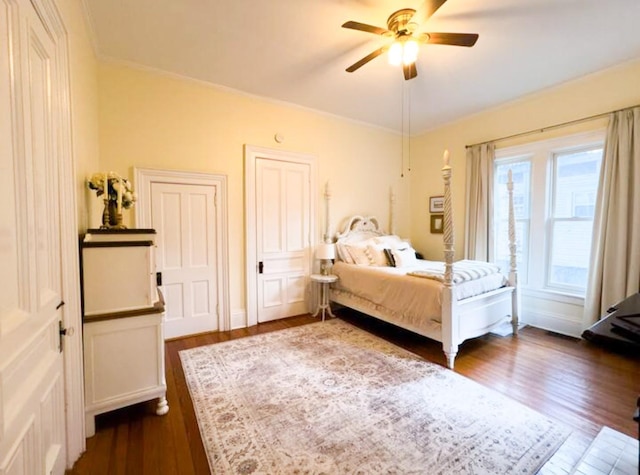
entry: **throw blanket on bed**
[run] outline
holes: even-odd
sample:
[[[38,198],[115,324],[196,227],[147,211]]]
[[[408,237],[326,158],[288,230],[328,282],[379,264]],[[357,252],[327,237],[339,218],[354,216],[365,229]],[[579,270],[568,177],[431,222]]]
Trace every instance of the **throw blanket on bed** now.
[[[501,269],[496,265],[482,261],[466,260],[463,260],[453,263],[453,283],[457,284],[478,279],[489,275],[499,273]],[[444,263],[438,263],[438,269],[428,270],[420,270],[408,272],[407,275],[435,280],[440,282],[444,282],[444,275],[445,267]]]

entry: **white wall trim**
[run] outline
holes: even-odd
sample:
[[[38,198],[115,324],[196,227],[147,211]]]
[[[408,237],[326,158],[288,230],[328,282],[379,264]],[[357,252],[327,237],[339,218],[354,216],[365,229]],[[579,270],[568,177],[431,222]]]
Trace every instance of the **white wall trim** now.
[[[311,196],[310,203],[310,245],[315,245],[316,236],[317,182],[317,167],[315,155],[279,150],[245,144],[244,149],[245,171],[245,260],[246,268],[245,272],[246,286],[246,318],[247,326],[257,325],[258,304],[257,299],[257,239],[256,234],[257,230],[256,221],[257,217],[256,200],[256,160],[261,159],[269,159],[294,163],[307,164],[310,168],[310,192]],[[313,259],[313,252],[309,252],[311,263],[308,268],[312,269]]]
[[[59,87],[52,91],[56,96],[59,129],[54,141],[59,167],[58,172],[60,203],[66,204],[59,209],[60,229],[61,294],[65,304],[62,310],[62,319],[64,327],[75,330],[72,335],[65,336],[63,358],[65,383],[64,387],[66,435],[66,466],[70,469],[85,449],[83,352],[82,339],[82,320],[80,299],[79,252],[78,237],[76,180],[72,141],[71,110],[68,46],[68,34],[61,15],[54,0],[30,0],[49,33],[55,40],[58,67],[56,71]]]
[[[584,297],[546,289],[533,289],[522,287],[521,291],[523,296],[536,298],[540,299],[583,307],[584,305]]]
[[[560,314],[537,310],[523,310],[521,322],[531,326],[553,332],[577,338],[580,338],[582,331],[582,322],[567,318]]]
[[[151,207],[151,183],[191,184],[195,185],[214,186],[217,191],[216,196],[217,204],[216,208],[217,234],[216,239],[217,243],[216,256],[220,273],[218,278],[219,314],[218,328],[223,331],[232,329],[229,305],[229,277],[228,254],[228,221],[227,188],[227,176],[200,172],[193,172],[173,170],[134,168],[134,181],[138,196],[138,201],[135,207],[135,223],[138,228],[152,228]]]
[[[246,327],[246,311],[243,309],[236,309],[231,312],[231,325],[230,330],[233,330]]]

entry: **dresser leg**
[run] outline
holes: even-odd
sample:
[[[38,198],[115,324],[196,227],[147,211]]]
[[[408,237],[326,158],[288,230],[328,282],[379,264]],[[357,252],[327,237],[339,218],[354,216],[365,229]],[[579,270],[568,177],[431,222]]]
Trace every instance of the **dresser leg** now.
[[[165,396],[161,396],[158,401],[158,404],[156,410],[156,414],[160,416],[163,415],[167,414],[169,410],[168,402]]]

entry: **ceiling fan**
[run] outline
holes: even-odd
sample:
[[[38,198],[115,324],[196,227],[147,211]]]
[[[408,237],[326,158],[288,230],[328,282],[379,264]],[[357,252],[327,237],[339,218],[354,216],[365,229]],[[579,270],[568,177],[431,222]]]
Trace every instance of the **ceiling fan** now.
[[[478,34],[463,33],[417,33],[417,28],[436,12],[447,0],[425,0],[418,10],[409,8],[401,9],[391,14],[387,21],[387,29],[349,20],[342,27],[379,35],[389,38],[393,38],[392,42],[374,51],[350,66],[345,71],[352,73],[370,61],[388,51],[390,64],[403,64],[403,71],[405,80],[410,80],[417,76],[417,72],[415,64],[417,57],[420,43],[427,44],[437,44],[472,47],[476,42],[479,36]]]

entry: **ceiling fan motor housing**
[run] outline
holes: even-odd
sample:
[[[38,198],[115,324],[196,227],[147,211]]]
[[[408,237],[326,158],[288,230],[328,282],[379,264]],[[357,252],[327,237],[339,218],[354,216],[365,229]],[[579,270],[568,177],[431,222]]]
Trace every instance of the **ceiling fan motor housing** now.
[[[390,15],[387,21],[387,26],[389,30],[400,36],[409,35],[413,33],[417,25],[414,23],[409,23],[415,13],[414,9],[406,8],[408,9],[402,9],[395,12]]]

